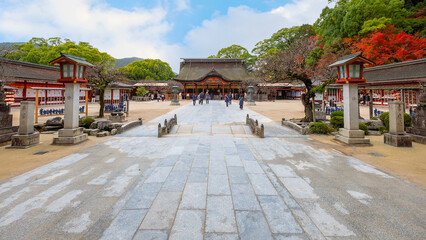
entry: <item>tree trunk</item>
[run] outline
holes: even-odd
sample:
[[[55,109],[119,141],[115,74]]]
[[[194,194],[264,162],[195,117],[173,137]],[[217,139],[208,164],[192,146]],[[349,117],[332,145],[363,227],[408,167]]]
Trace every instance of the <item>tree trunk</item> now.
[[[104,117],[104,105],[105,107],[104,99],[105,89],[100,89],[100,103],[99,116],[100,118]]]
[[[305,117],[302,120],[302,121],[307,122],[312,122],[313,120],[312,103],[310,100],[310,96],[309,91],[306,93],[302,94],[302,102],[304,106]]]

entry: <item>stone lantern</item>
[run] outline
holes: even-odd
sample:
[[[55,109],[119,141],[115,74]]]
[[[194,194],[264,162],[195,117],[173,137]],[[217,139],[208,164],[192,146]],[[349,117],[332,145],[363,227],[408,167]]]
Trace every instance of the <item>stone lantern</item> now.
[[[93,67],[93,65],[84,60],[86,59],[71,55],[62,53],[60,57],[51,61],[50,65],[59,65],[60,69],[60,77],[56,82],[65,84],[65,91],[64,128],[58,131],[58,137],[53,140],[53,144],[75,144],[87,140],[87,134],[83,134],[83,128],[79,127],[79,100],[80,84],[86,84],[87,82],[86,78],[85,78],[87,67]]]
[[[178,86],[174,85],[173,88],[173,100],[172,100],[170,105],[180,105],[179,101],[177,97],[178,90]]]
[[[338,135],[336,135],[336,139],[347,144],[369,144],[371,140],[364,138],[364,131],[359,130],[359,119],[358,96],[358,84],[367,82],[366,81],[363,76],[364,63],[374,65],[374,62],[363,57],[361,53],[355,53],[338,59],[338,61],[328,66],[337,68],[338,76],[336,84],[343,84],[344,117],[344,128],[341,128]]]
[[[253,86],[248,86],[249,99],[247,103],[247,105],[256,105],[254,100],[253,99]]]

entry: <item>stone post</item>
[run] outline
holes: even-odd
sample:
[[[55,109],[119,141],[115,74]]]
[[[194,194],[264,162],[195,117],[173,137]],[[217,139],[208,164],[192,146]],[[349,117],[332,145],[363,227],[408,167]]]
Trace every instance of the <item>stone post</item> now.
[[[11,140],[11,137],[17,133],[17,127],[13,127],[12,124],[13,115],[11,114],[10,113],[10,106],[5,102],[6,96],[6,95],[3,88],[4,86],[4,81],[0,79],[0,143],[5,142]]]
[[[65,83],[65,99],[64,122],[64,128],[58,131],[58,137],[53,139],[53,144],[76,144],[81,142],[87,140],[87,134],[83,134],[83,128],[79,126],[79,99],[80,85],[77,83]]]
[[[404,127],[404,102],[389,102],[389,133],[384,133],[384,143],[390,145],[397,147],[412,147],[412,141],[410,135],[405,134]]]
[[[18,134],[12,136],[12,140],[10,148],[26,148],[30,147],[39,143],[40,136],[38,132],[34,130],[35,106],[35,102],[23,101],[22,100],[20,108],[20,124]]]
[[[249,99],[247,103],[247,105],[256,105],[254,100],[253,99],[253,86],[248,86]]]
[[[347,144],[369,144],[371,140],[364,138],[364,131],[359,130],[359,119],[358,96],[358,84],[348,84],[343,84],[343,89],[344,111],[344,128],[339,129],[339,134],[337,134],[335,139],[339,141],[343,142]]]
[[[178,99],[177,100],[178,86],[174,85],[173,88],[173,100],[172,100],[170,105],[180,105],[180,103]]]

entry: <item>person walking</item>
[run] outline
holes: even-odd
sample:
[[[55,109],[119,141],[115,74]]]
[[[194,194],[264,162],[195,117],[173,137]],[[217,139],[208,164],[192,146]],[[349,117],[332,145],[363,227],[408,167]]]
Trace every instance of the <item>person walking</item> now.
[[[241,110],[243,110],[244,98],[242,95],[239,97],[239,105]]]
[[[200,104],[203,105],[204,94],[202,91],[200,94]]]
[[[208,92],[206,94],[206,104],[210,104],[209,103],[210,96]]]
[[[232,102],[232,97],[231,93],[228,94],[229,103],[231,106]]]
[[[226,107],[228,107],[229,100],[228,95],[225,95],[225,99]]]
[[[193,105],[195,106],[197,98],[198,97],[194,94],[192,95]]]
[[[161,97],[159,93],[157,93],[157,102],[159,102]]]

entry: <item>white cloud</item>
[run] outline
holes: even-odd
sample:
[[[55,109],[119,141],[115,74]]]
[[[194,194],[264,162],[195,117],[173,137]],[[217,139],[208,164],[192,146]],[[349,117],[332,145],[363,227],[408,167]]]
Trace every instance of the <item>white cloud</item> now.
[[[33,37],[53,37],[58,36],[76,41],[87,41],[100,50],[104,51],[117,58],[135,56],[146,58],[158,58],[164,61],[174,60],[178,65],[180,48],[176,45],[171,45],[166,42],[166,34],[172,29],[172,25],[166,19],[167,11],[160,7],[149,9],[136,8],[130,11],[121,10],[110,6],[101,1],[93,0],[78,0],[68,1],[46,0],[34,1],[30,0],[11,5],[5,10],[0,10],[0,32],[7,35],[9,39],[29,39]]]
[[[117,58],[136,56],[144,58],[157,58],[167,62],[171,65],[174,71],[179,72],[180,57],[206,57],[217,52],[221,48],[236,44],[251,50],[257,42],[269,37],[280,28],[308,23],[312,23],[319,15],[323,7],[327,5],[327,0],[297,0],[269,12],[260,12],[246,6],[230,7],[225,15],[215,14],[208,20],[204,20],[201,25],[190,30],[181,43],[172,44],[167,39],[172,31],[175,23],[171,23],[167,19],[172,12],[181,11],[190,9],[190,0],[166,0],[153,9],[137,8],[130,10],[124,10],[112,7],[103,0],[75,0],[71,1],[61,0],[2,0],[0,4],[0,34],[4,37],[4,41],[27,41],[33,37],[57,37],[68,38],[74,41],[85,41]]]
[[[235,44],[240,45],[251,51],[257,42],[270,37],[275,32],[284,27],[290,27],[307,23],[312,24],[319,16],[322,10],[327,4],[327,0],[295,0],[295,1],[273,10],[269,12],[259,12],[246,6],[234,7],[230,7],[226,15],[216,16],[212,19],[203,21],[202,25],[189,31],[185,38],[185,44],[191,47],[191,51],[187,51],[187,54],[194,54],[187,57],[206,57],[215,53],[222,48]]]

